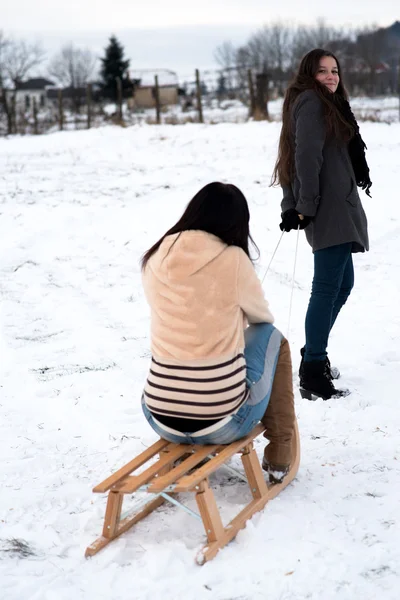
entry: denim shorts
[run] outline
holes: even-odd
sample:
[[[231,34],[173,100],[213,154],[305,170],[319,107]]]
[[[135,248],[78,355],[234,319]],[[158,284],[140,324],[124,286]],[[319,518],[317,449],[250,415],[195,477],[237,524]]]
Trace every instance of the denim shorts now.
[[[272,324],[263,323],[252,325],[245,330],[245,338],[246,379],[249,392],[248,398],[235,413],[223,419],[218,424],[193,433],[178,432],[159,422],[155,416],[148,410],[142,395],[142,407],[145,417],[153,429],[161,437],[173,443],[180,443],[201,445],[216,444],[229,444],[247,435],[262,418],[267,408],[270,397],[275,371],[279,355],[282,335]]]

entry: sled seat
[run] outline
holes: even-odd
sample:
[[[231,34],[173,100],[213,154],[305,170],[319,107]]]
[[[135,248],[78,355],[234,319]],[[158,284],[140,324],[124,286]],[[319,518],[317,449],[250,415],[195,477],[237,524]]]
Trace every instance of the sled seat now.
[[[208,543],[201,549],[196,558],[198,564],[202,564],[216,555],[219,550],[232,540],[252,515],[263,508],[267,502],[279,494],[294,478],[298,470],[300,458],[300,446],[298,429],[296,423],[293,438],[293,462],[287,475],[281,484],[268,486],[253,444],[254,439],[266,429],[260,422],[247,436],[228,445],[209,445],[205,446],[177,444],[160,439],[123,467],[92,489],[94,493],[108,493],[108,496],[102,535],[86,549],[85,557],[91,557],[166,501],[176,505],[203,522]],[[209,483],[209,476],[223,466],[248,482],[253,498],[247,506],[224,528],[213,492]],[[121,519],[122,505],[125,493],[130,495],[136,492],[144,492],[146,498],[133,514]],[[199,511],[199,515],[181,503],[176,494],[182,493],[194,493]],[[245,476],[225,463],[236,453],[241,453]],[[134,473],[141,467],[147,467],[139,473]]]

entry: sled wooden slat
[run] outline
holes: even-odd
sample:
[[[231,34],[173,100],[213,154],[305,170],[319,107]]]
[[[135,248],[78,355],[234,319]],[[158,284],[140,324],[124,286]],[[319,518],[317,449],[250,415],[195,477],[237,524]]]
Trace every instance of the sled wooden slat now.
[[[199,486],[199,490],[196,496],[196,500],[203,523],[208,541],[211,542],[216,542],[224,533],[224,529],[218,508],[215,499],[214,495],[207,481],[203,481]]]
[[[113,492],[109,494],[107,504],[105,517],[103,529],[103,536],[107,538],[112,538],[116,532],[121,513],[123,496],[117,492]]]
[[[115,484],[141,466],[163,449],[171,443],[163,439],[160,439],[115,473],[92,489],[94,493],[104,493],[110,489]]]
[[[226,446],[192,446],[175,444],[160,440],[93,489],[97,491],[109,491],[102,535],[86,549],[85,557],[91,557],[166,501],[171,500],[195,516],[193,512],[182,505],[175,492],[194,493],[207,538],[207,542],[196,557],[197,564],[201,564],[215,557],[218,551],[231,541],[251,517],[291,483],[298,471],[300,459],[300,442],[296,421],[292,443],[292,463],[288,473],[281,484],[268,486],[258,458],[253,446],[253,439],[265,430],[264,426],[260,423],[244,438]],[[237,452],[241,452],[243,465],[253,498],[228,525],[224,527],[209,479],[212,474]],[[140,488],[145,497],[147,493],[153,496],[137,513],[121,519],[121,509],[124,495]],[[129,475],[137,468],[153,458],[158,452],[159,456],[154,463],[137,476]],[[201,464],[203,459],[212,456],[205,464]],[[174,464],[180,458],[181,462]]]
[[[194,473],[181,478],[177,483],[174,489],[175,492],[179,492],[188,491],[196,487],[202,480],[206,478],[236,453],[238,452],[258,435],[264,431],[265,427],[260,423],[245,437],[230,444],[223,447],[224,449],[215,457],[206,464],[198,469]]]
[[[143,485],[146,484],[154,478],[158,476],[158,473],[166,467],[170,466],[174,462],[188,452],[188,447],[183,444],[175,445],[168,453],[163,453],[160,459],[137,476],[127,476],[124,481],[121,481],[112,488],[116,489],[120,492],[125,493],[132,493],[138,489]]]
[[[253,443],[251,443],[245,447],[242,454],[242,461],[253,498],[258,499],[264,496],[268,493],[268,489],[259,460],[253,447]]]
[[[175,482],[183,475],[196,466],[209,455],[223,447],[215,445],[209,445],[207,446],[192,446],[194,452],[180,464],[169,471],[166,475],[159,477],[149,486],[148,491],[152,493],[159,492]]]

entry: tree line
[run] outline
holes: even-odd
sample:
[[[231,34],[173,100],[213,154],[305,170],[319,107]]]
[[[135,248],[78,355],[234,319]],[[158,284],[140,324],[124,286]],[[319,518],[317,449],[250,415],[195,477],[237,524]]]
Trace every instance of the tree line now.
[[[227,97],[238,98],[250,107],[250,115],[260,114],[264,118],[268,117],[268,102],[272,90],[275,95],[283,95],[288,83],[293,76],[301,57],[313,47],[322,47],[333,51],[341,61],[347,87],[351,95],[400,94],[400,21],[384,29],[372,25],[364,28],[334,27],[320,19],[310,26],[295,26],[283,21],[275,21],[265,25],[251,35],[245,44],[236,46],[228,40],[221,43],[216,49],[214,55],[219,68],[217,78],[213,78],[212,85],[206,85],[206,73],[197,74],[196,93],[187,90],[185,84],[178,90],[182,106],[196,103],[201,114],[200,97],[223,99]],[[102,119],[102,103],[111,102],[116,104],[115,119],[121,121],[123,99],[132,98],[140,81],[130,78],[130,60],[125,57],[125,50],[114,34],[109,39],[102,57],[96,56],[91,50],[68,43],[49,59],[40,43],[32,43],[10,37],[0,30],[0,128],[7,133],[30,130],[38,131],[38,108],[35,97],[33,106],[16,106],[17,91],[23,89],[24,80],[40,71],[49,80],[46,95],[54,114],[49,118],[48,129],[56,121],[62,129],[65,106],[75,115],[79,115],[84,105],[89,128],[92,116],[92,102]],[[154,89],[158,122],[160,118],[160,104],[157,100],[158,91],[156,83]],[[40,116],[44,125],[44,106]],[[22,127],[17,128],[17,117]]]
[[[351,94],[363,93],[368,95],[397,93],[399,83],[400,37],[400,22],[396,21],[391,27],[382,28],[372,25],[361,28],[344,27],[335,27],[328,24],[322,19],[318,19],[313,26],[295,26],[283,21],[276,21],[264,26],[253,33],[245,44],[236,47],[231,41],[225,41],[216,48],[214,55],[216,61],[221,67],[223,80],[220,81],[220,86],[227,90],[244,87],[246,83],[248,69],[267,74],[274,87],[282,94],[293,75],[302,56],[311,49],[317,47],[330,50],[336,54],[346,75],[346,84]]]

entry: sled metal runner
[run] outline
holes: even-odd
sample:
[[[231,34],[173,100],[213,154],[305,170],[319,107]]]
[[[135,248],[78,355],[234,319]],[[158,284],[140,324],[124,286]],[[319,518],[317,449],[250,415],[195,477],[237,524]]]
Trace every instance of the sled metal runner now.
[[[298,428],[296,423],[293,437],[292,464],[288,473],[282,483],[268,486],[253,444],[254,439],[264,431],[265,427],[260,422],[247,436],[228,445],[209,445],[205,446],[176,444],[161,439],[148,448],[93,489],[94,493],[108,493],[107,503],[102,535],[87,547],[85,557],[93,556],[112,541],[167,501],[182,508],[192,516],[202,520],[208,542],[199,552],[196,558],[197,563],[201,564],[215,557],[219,550],[232,540],[254,514],[263,509],[265,505],[291,483],[297,473],[300,460],[300,445]],[[236,453],[241,453],[241,459],[253,499],[228,525],[224,527],[214,494],[209,484],[209,476],[223,466],[233,469],[224,463]],[[138,507],[134,513],[122,518],[121,513],[124,494],[132,494],[139,491],[150,497]],[[179,493],[194,493],[199,514],[186,507],[176,496]],[[132,474],[151,460],[150,465],[138,474]]]

